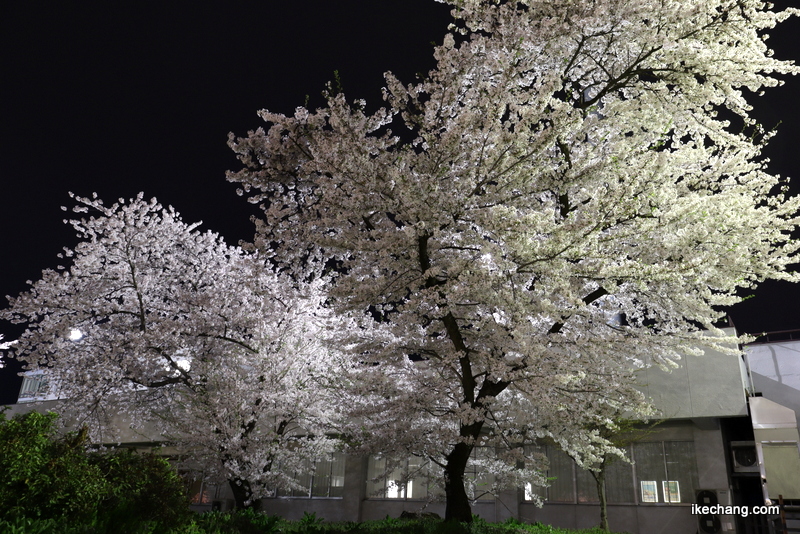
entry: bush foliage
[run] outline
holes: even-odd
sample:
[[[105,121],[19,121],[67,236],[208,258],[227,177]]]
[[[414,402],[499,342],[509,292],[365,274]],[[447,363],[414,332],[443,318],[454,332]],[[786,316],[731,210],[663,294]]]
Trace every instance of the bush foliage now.
[[[477,518],[470,524],[447,522],[432,518],[414,519],[387,518],[380,521],[328,523],[310,512],[294,523],[248,509],[227,513],[216,511],[194,516],[189,510],[189,503],[182,480],[165,458],[150,454],[137,454],[130,450],[114,450],[88,453],[85,430],[59,436],[56,429],[57,414],[32,412],[9,419],[0,410],[0,533],[9,534],[332,534],[602,534],[598,529],[572,531],[539,524],[526,524],[511,520],[505,523],[491,524]]]
[[[9,419],[0,411],[0,528],[1,532],[38,532],[56,532],[54,525],[85,525],[80,532],[96,533],[109,532],[116,534],[165,533],[192,522],[186,490],[179,476],[166,459],[152,454],[136,454],[128,450],[114,450],[88,453],[86,429],[59,436],[56,427],[57,414],[32,412]]]
[[[13,521],[0,521],[0,532],[11,534],[84,534],[130,532],[137,534],[155,534],[161,532],[173,534],[608,534],[600,529],[570,530],[539,524],[528,524],[512,521],[496,524],[487,523],[479,519],[470,524],[447,522],[435,519],[418,519],[412,520],[388,518],[379,521],[327,523],[310,514],[303,520],[292,522],[246,509],[233,512],[211,512],[199,515],[179,526],[166,530],[160,530],[151,522],[140,522],[134,530],[104,529],[96,524],[88,525],[68,525],[49,519],[38,519],[18,518]]]
[[[19,517],[42,519],[63,519],[73,521],[86,521],[93,516],[101,500],[108,490],[108,483],[97,466],[91,464],[85,452],[82,433],[73,433],[57,438],[54,424],[58,416],[53,413],[43,414],[32,412],[9,420],[0,412],[0,519],[13,519]]]

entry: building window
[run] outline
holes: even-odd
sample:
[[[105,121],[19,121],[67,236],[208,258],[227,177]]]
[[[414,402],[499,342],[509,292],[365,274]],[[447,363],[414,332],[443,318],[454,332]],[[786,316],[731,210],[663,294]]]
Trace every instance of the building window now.
[[[556,445],[546,445],[526,446],[526,454],[540,453],[546,455],[549,465],[548,469],[545,475],[549,483],[547,487],[537,486],[530,483],[524,484],[525,501],[534,501],[538,500],[557,503],[575,503],[576,496],[575,487],[576,481],[575,462]],[[587,486],[588,482],[582,478],[579,483],[582,487]],[[586,472],[585,476],[591,479],[591,475]]]
[[[207,481],[203,473],[187,471],[181,470],[180,474],[183,479],[187,489],[191,505],[212,505],[213,501],[219,498],[220,493],[220,486]]]
[[[389,462],[386,457],[371,456],[368,461],[367,476],[367,498],[407,499],[427,499],[429,492],[429,463],[420,457],[414,456],[402,462]]]
[[[610,464],[606,466],[605,479],[605,483],[607,502],[617,504],[628,504],[635,503],[635,489],[633,483],[633,466],[628,462],[618,458],[614,458]]]
[[[639,493],[638,498],[641,503],[692,503],[694,492],[697,487],[697,472],[693,442],[666,441],[637,443],[633,447],[633,456]]]
[[[549,467],[547,476],[550,481],[550,485],[547,489],[547,502],[554,502],[575,503],[574,476],[575,463],[570,457],[556,446],[548,445],[546,449],[547,457],[549,461]]]
[[[280,497],[287,497],[310,498],[318,497],[339,498],[343,496],[344,485],[345,455],[341,453],[333,453],[330,458],[314,461],[305,461],[302,468],[287,475],[299,484],[302,488],[294,489],[279,489],[275,494]]]
[[[46,399],[49,388],[48,379],[42,372],[33,372],[24,375],[22,384],[18,398],[18,402],[28,402]]]
[[[631,504],[635,502],[634,497],[632,465],[618,458],[614,458],[605,468],[604,483],[607,503],[616,504]],[[579,503],[593,504],[600,503],[596,481],[593,473],[576,465],[577,498]]]
[[[686,503],[693,502],[694,491],[697,486],[697,472],[693,442],[666,441],[662,442],[642,442],[634,444],[629,453],[634,462],[634,466],[620,459],[613,460],[607,467],[605,473],[605,486],[607,502],[613,504],[650,503]],[[539,490],[537,494],[547,502],[558,503],[583,503],[590,504],[599,502],[595,479],[589,471],[579,468],[569,456],[554,445],[547,445],[544,449],[550,464],[547,474],[551,486]],[[533,500],[535,488],[525,485],[526,500]]]
[[[577,494],[578,503],[599,503],[599,496],[597,490],[597,484],[592,472],[588,470],[579,468],[576,467],[576,472]]]
[[[439,467],[418,456],[414,456],[402,461],[393,461],[381,456],[373,456],[368,459],[367,476],[367,498],[426,500],[434,495],[434,481],[438,479]],[[480,466],[480,460],[493,458],[493,453],[489,447],[474,447],[472,458],[465,471],[465,480],[470,498],[474,500],[494,500],[493,489],[494,475]]]
[[[493,473],[485,467],[481,466],[481,460],[491,460],[495,458],[494,450],[489,447],[474,447],[472,454],[473,461],[468,464],[465,473],[465,477],[467,480],[468,494],[473,501],[486,500],[494,500],[494,489],[495,478]]]
[[[218,487],[205,481],[203,478],[190,480],[189,487],[190,505],[210,505],[215,498],[216,500],[218,493]]]

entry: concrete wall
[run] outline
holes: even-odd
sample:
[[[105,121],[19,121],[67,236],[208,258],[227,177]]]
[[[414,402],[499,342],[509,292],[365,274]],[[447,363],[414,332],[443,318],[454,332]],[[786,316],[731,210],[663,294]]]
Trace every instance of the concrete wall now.
[[[749,362],[754,388],[766,398],[794,410],[800,428],[800,341],[784,341],[774,343],[754,344],[746,347],[746,355]]]
[[[649,359],[645,358],[646,367],[637,372],[637,380],[643,393],[650,398],[664,418],[693,418],[743,416],[747,415],[746,387],[748,382],[741,354],[726,354],[708,348],[702,356],[685,355],[679,363],[678,368],[668,372],[650,364]],[[734,335],[733,329],[726,329],[727,334]]]
[[[132,428],[130,421],[120,414],[114,414],[108,422],[106,428],[112,430],[94,437],[97,443],[117,443],[124,444],[149,443],[163,441],[163,437],[155,427],[146,425],[139,428]],[[61,415],[65,431],[73,431],[79,429],[83,423],[70,416],[67,409],[61,405],[62,401],[48,400],[49,401],[28,402],[10,405],[5,417],[10,418],[18,414],[22,414],[34,411],[45,413],[49,411],[54,411]]]

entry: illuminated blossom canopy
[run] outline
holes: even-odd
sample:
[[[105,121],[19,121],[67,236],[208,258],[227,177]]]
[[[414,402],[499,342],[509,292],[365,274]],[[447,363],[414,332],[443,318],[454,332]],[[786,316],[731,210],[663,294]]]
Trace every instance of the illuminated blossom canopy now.
[[[79,198],[75,211],[92,214],[69,221],[83,241],[63,255],[69,265],[47,272],[2,313],[4,318],[27,324],[27,330],[12,349],[31,371],[45,371],[51,388],[48,394],[62,398],[65,412],[81,421],[91,421],[94,432],[113,432],[94,436],[102,442],[117,441],[113,431],[122,417],[133,429],[173,441],[211,479],[229,480],[239,506],[279,488],[297,487],[291,475],[308,461],[325,456],[333,446],[324,431],[334,414],[322,387],[325,375],[335,368],[334,353],[322,345],[329,323],[325,316],[318,283],[303,283],[275,274],[259,255],[225,244],[217,233],[200,231],[182,221],[178,213],[142,196],[106,206],[98,199]]]
[[[418,454],[441,466],[447,502],[447,519],[471,520],[464,471],[475,446],[498,447],[497,473],[512,473],[526,454],[520,445],[546,436],[587,456],[606,443],[586,430],[619,410],[635,410],[638,403],[628,372],[645,354],[664,366],[703,343],[711,343],[722,308],[740,301],[737,291],[769,278],[797,280],[784,270],[798,247],[789,237],[797,224],[798,199],[785,196],[781,178],[768,174],[760,151],[771,135],[752,120],[746,97],[778,84],[775,74],[797,73],[797,67],[771,57],[764,32],[797,10],[776,14],[758,0],[674,0],[520,1],[450,0],[455,23],[435,52],[437,66],[419,82],[406,85],[387,72],[384,108],[368,113],[366,104],[329,91],[326,106],[313,111],[299,106],[292,117],[262,110],[267,127],[229,140],[244,168],[228,175],[264,211],[255,245],[289,271],[317,259],[337,272],[329,305],[358,324],[343,343],[363,366],[352,378],[353,440],[367,450]]]

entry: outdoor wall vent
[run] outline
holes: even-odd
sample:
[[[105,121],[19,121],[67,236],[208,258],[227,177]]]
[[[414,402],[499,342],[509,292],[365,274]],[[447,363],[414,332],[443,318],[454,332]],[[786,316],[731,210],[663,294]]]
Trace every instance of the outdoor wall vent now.
[[[733,469],[734,473],[759,473],[760,471],[756,449],[754,441],[731,441],[730,446]]]

